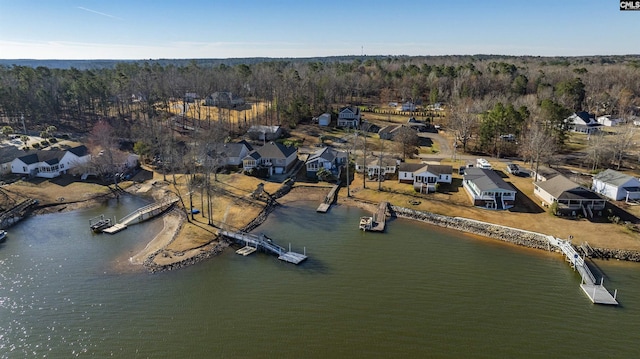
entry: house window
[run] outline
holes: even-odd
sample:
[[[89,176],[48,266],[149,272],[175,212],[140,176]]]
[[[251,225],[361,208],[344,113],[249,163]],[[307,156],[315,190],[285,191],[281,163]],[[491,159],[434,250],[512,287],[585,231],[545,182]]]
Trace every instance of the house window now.
[[[60,164],[60,168],[63,169],[64,168],[64,164]]]
[[[27,167],[24,167],[23,165],[23,172],[27,172]]]

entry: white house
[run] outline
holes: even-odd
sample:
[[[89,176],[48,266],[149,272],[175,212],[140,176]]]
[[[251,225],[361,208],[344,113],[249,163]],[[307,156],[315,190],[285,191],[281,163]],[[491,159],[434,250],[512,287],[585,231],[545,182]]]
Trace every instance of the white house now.
[[[569,131],[590,134],[595,132],[599,130],[602,125],[596,120],[595,116],[584,111],[580,111],[573,114],[564,120],[568,127]]]
[[[338,115],[338,119],[337,126],[340,127],[358,128],[360,124],[361,114],[359,108],[354,106],[348,106],[340,109],[340,111]]]
[[[89,162],[92,159],[86,146],[81,145],[64,151],[56,150],[40,151],[19,157],[15,159],[11,162],[11,172],[17,174],[22,174],[46,178],[53,178],[65,173],[73,168]]]
[[[377,177],[380,173],[385,177],[383,178],[388,178],[397,172],[399,160],[389,157],[383,157],[372,155],[368,155],[365,157],[360,156],[355,159],[355,166],[356,172],[365,172],[370,178]]]
[[[255,149],[243,158],[243,169],[246,171],[260,167],[269,169],[268,170],[269,175],[276,174],[283,174],[290,170],[297,161],[297,149],[292,146],[286,146],[283,144],[274,142],[270,142],[262,146]]]
[[[16,146],[10,145],[8,146],[0,146],[0,174],[8,174],[12,172],[11,166],[14,159],[24,156],[28,153]]]
[[[623,120],[619,118],[614,118],[613,119],[611,115],[602,115],[604,116],[599,116],[596,120],[598,123],[604,126],[611,127],[619,125]]]
[[[548,205],[556,203],[558,212],[574,216],[581,213],[588,217],[593,217],[594,210],[600,213],[605,207],[607,201],[594,192],[570,180],[564,176],[559,175],[545,181],[534,182],[534,195],[541,199]]]
[[[634,177],[611,169],[606,170],[601,172],[594,177],[592,181],[592,189],[593,191],[613,200],[636,200],[640,199],[640,180]]]
[[[317,171],[323,168],[333,173],[334,175],[338,174],[340,166],[344,165],[347,161],[347,153],[343,151],[339,151],[329,147],[325,147],[318,150],[309,156],[305,163],[307,174],[308,177],[315,178]]]
[[[508,209],[514,206],[516,193],[512,186],[505,182],[495,171],[476,167],[466,168],[463,180],[463,187],[466,191],[475,206],[491,209]]]
[[[419,192],[435,192],[439,183],[446,183],[450,184],[452,180],[452,167],[449,165],[436,165],[409,163],[400,163],[398,170],[398,178],[400,183],[409,183],[413,184],[415,190]]]

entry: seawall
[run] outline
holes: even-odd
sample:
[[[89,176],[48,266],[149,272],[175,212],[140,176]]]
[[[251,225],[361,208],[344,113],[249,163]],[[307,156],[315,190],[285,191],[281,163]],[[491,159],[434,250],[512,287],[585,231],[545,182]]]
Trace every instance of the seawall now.
[[[479,235],[530,248],[559,252],[560,250],[548,242],[547,235],[539,233],[473,220],[459,217],[452,217],[426,212],[418,211],[404,207],[390,206],[393,214],[399,217],[417,220],[442,227],[454,229],[465,232]],[[633,250],[614,249],[606,248],[593,248],[593,252],[589,256],[600,259],[615,259],[636,262],[640,262],[640,252]]]

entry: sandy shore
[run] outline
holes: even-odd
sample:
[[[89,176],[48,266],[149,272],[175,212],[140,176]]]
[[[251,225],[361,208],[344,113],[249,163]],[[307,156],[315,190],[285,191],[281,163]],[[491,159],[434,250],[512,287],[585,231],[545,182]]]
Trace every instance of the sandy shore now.
[[[165,248],[175,239],[184,219],[178,214],[174,212],[169,212],[163,216],[163,229],[148,243],[144,249],[128,259],[130,263],[136,265],[142,265],[153,256]]]

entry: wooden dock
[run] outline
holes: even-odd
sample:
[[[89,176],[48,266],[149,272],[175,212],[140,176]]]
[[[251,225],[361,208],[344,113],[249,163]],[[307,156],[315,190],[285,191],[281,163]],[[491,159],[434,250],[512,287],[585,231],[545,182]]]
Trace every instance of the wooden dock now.
[[[571,265],[576,270],[580,273],[581,278],[581,282],[580,286],[583,291],[594,304],[615,305],[619,305],[616,299],[617,295],[617,289],[613,295],[603,286],[603,277],[598,285],[596,280],[584,259],[576,251],[570,242],[552,237],[549,238],[549,242],[561,249],[566,259]]]
[[[257,235],[241,232],[231,232],[222,230],[219,234],[226,237],[231,238],[239,242],[244,242],[245,246],[235,252],[241,255],[246,256],[260,249],[278,256],[278,259],[289,263],[298,264],[309,258],[304,254],[297,253],[291,251],[290,247],[288,251],[285,248],[278,245],[264,235]]]
[[[127,226],[126,224],[116,223],[116,224],[110,227],[106,228],[102,230],[103,233],[112,234],[118,233],[119,232],[127,228]]]
[[[373,224],[370,229],[367,229],[367,231],[380,232],[384,232],[386,225],[386,217],[387,217],[389,202],[381,202],[378,207],[377,211],[373,215]]]
[[[332,188],[323,201],[317,209],[317,212],[324,213],[325,213],[329,210],[330,206],[334,203],[339,189],[339,184],[335,184]]]

